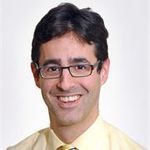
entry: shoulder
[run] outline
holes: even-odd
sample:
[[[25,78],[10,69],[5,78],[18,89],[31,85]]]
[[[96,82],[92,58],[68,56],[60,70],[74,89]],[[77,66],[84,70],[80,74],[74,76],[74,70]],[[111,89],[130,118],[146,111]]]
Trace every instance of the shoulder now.
[[[110,142],[112,147],[115,147],[116,150],[118,149],[121,150],[119,149],[124,150],[144,150],[144,148],[138,144],[124,133],[119,129],[104,121],[104,126],[107,130],[109,139]]]
[[[40,130],[36,132],[28,137],[21,141],[17,144],[6,149],[9,150],[32,150],[36,143],[42,141],[44,142],[45,140],[45,143],[49,133],[49,128],[45,128],[45,129]]]

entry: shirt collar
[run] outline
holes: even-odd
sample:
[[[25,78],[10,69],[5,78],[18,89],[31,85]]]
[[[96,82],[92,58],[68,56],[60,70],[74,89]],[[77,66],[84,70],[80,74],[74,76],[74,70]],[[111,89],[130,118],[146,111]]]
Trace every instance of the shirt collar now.
[[[71,144],[76,147],[80,150],[91,149],[96,149],[104,146],[102,145],[104,144],[108,144],[103,140],[107,138],[103,138],[106,136],[107,136],[107,131],[103,124],[103,119],[102,121],[101,117],[98,117],[94,123],[83,133],[72,143]],[[52,143],[52,150],[56,150],[59,146],[66,144],[62,142],[56,135],[52,129],[50,129],[50,136]],[[93,138],[94,136],[94,140]]]

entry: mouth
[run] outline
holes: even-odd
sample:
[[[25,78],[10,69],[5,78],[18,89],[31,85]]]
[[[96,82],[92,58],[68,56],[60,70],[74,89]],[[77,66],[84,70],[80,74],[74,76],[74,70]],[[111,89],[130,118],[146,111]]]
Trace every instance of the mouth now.
[[[81,96],[82,95],[73,95],[69,96],[60,96],[56,97],[58,98],[58,105],[62,108],[71,108],[75,107],[79,104],[79,100]]]
[[[74,95],[72,96],[59,96],[58,99],[62,102],[66,103],[69,102],[73,102],[79,99],[80,95]]]

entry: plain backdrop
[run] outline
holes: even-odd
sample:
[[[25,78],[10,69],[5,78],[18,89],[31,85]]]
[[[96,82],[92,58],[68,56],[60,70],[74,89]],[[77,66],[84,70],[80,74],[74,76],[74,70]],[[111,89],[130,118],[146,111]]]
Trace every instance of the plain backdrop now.
[[[107,82],[104,86],[101,92],[100,103],[100,108],[102,117],[109,122],[122,130],[137,142],[150,149],[150,143],[148,137],[150,130],[148,127],[148,118],[150,119],[148,115],[149,95],[149,80],[148,71],[150,64],[149,59],[150,51],[149,53],[150,43],[150,31],[148,31],[148,0],[71,0],[67,0],[64,2],[72,2],[81,8],[86,7],[90,7],[101,15],[104,19],[107,28],[109,32],[109,39],[108,41],[111,64],[109,78]],[[43,15],[48,12],[48,10],[64,1],[60,0],[2,0],[0,12],[1,19],[0,28],[0,49],[1,47],[0,56],[0,86],[1,90],[0,113],[0,150],[6,149],[8,146],[16,144],[16,143],[40,129],[49,126],[49,119],[47,109],[44,103],[39,89],[35,86],[30,67],[31,43],[34,30],[36,25]]]

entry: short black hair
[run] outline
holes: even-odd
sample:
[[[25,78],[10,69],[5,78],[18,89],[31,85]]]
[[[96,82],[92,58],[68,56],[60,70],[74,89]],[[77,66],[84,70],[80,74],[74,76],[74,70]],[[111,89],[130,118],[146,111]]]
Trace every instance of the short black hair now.
[[[35,30],[33,39],[32,44],[32,61],[38,64],[39,64],[40,51],[40,47],[42,44],[47,42],[56,37],[60,37],[69,32],[74,32],[77,36],[80,40],[81,39],[90,44],[94,44],[96,49],[96,58],[102,62],[105,61],[108,57],[108,46],[107,44],[108,32],[104,24],[104,22],[101,16],[95,12],[93,12],[90,8],[86,8],[80,9],[74,5],[70,3],[63,3],[52,9],[43,17],[37,25]]]

